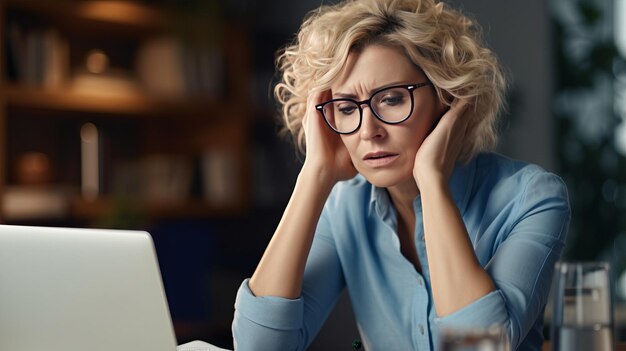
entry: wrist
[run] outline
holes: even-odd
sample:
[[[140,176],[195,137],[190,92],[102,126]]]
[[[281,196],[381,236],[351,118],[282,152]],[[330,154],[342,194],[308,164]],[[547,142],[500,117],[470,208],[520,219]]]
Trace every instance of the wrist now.
[[[299,173],[298,178],[298,182],[303,182],[309,184],[315,184],[321,191],[326,190],[330,190],[338,182],[334,178],[331,172],[327,170],[322,167],[316,167],[305,162]]]
[[[443,174],[435,172],[431,172],[427,174],[422,173],[414,175],[415,180],[421,194],[428,193],[440,193],[448,190],[448,179]]]
[[[418,184],[421,182],[431,184],[443,184],[447,185],[456,166],[456,162],[449,162],[442,160],[435,160],[428,162],[420,162],[416,159],[413,169],[413,175],[415,180]]]

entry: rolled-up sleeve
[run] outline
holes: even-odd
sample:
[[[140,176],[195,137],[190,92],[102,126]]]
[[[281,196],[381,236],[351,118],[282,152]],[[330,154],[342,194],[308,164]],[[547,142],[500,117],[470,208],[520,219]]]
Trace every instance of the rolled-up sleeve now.
[[[291,299],[270,296],[256,297],[248,287],[248,278],[242,284],[237,294],[235,305],[235,314],[232,327],[236,350],[250,350],[257,349],[270,350],[280,348],[294,350],[299,349],[298,331],[303,328],[303,298]]]
[[[235,311],[232,328],[235,350],[304,350],[315,336],[328,316],[345,284],[341,267],[334,243],[330,233],[330,227],[326,211],[324,211],[319,221],[311,250],[308,257],[305,269],[302,292],[300,297],[296,299],[289,299],[272,296],[255,296],[248,286],[249,279],[245,280],[240,287],[235,302]]]
[[[440,328],[461,329],[466,328],[469,324],[473,327],[488,327],[494,325],[502,325],[508,318],[508,314],[504,298],[500,290],[495,290],[477,300],[461,309],[451,314],[435,319]],[[476,313],[479,311],[489,311],[489,313]]]
[[[564,245],[570,219],[570,210],[566,187],[560,178],[553,174],[545,172],[537,172],[528,180],[505,228],[502,228],[502,241],[485,268],[496,286],[495,290],[452,314],[435,319],[441,328],[486,327],[496,324],[504,326],[514,350],[520,345],[535,322],[540,318],[546,303],[551,285],[554,264],[559,258]]]

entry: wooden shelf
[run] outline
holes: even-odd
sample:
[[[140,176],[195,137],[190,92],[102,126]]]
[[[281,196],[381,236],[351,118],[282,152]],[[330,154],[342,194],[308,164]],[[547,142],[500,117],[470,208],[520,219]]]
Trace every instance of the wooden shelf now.
[[[118,215],[123,221],[129,216],[134,221],[161,219],[184,219],[226,217],[241,215],[246,210],[241,206],[232,205],[224,206],[217,206],[211,205],[200,199],[187,200],[177,204],[161,202],[157,203],[145,202],[141,203],[135,202],[131,205],[125,204],[119,205],[116,200],[109,198],[104,198],[92,201],[77,198],[70,201],[67,211],[64,215],[34,215],[30,216],[22,214],[18,217],[2,218],[9,223],[27,223],[41,221],[84,221],[92,223],[115,220]]]
[[[14,84],[9,84],[0,88],[1,99],[10,107],[34,108],[47,110],[118,114],[142,116],[167,115],[179,117],[181,115],[207,115],[223,115],[229,111],[232,115],[233,109],[225,106],[235,106],[235,112],[240,112],[241,104],[231,103],[221,104],[211,98],[177,99],[161,99],[140,93],[132,94],[109,94],[83,93],[70,90],[49,90],[41,88],[22,86]]]
[[[150,200],[137,195],[129,197],[122,197],[110,195],[104,195],[92,200],[86,199],[78,194],[78,189],[66,185],[66,187],[48,188],[27,187],[15,188],[13,195],[5,194],[0,199],[0,203],[8,221],[69,220],[102,221],[131,217],[136,219],[145,220],[169,218],[179,219],[190,218],[204,218],[220,216],[232,216],[240,214],[246,210],[240,198],[230,203],[218,204],[212,204],[202,197],[196,197],[167,200],[163,199]],[[31,204],[28,208],[24,207],[27,202]]]
[[[199,198],[193,198],[181,202],[151,201],[134,201],[130,203],[123,203],[124,210],[146,217],[153,218],[204,218],[208,217],[236,215],[241,213],[245,210],[241,206],[236,204],[215,206],[208,203],[203,199]],[[73,218],[77,218],[87,220],[99,219],[112,214],[116,210],[116,206],[120,206],[118,201],[111,197],[103,197],[96,200],[87,200],[79,197],[71,200],[69,208],[69,215]]]
[[[134,33],[139,36],[161,30],[170,24],[171,20],[162,12],[138,3],[126,1],[89,1],[77,2],[56,0],[52,1],[28,0],[3,0],[7,9],[38,17],[44,21],[52,21],[56,26],[71,28],[84,27],[88,29],[94,26],[96,30],[109,29],[115,32],[126,31],[134,28]]]

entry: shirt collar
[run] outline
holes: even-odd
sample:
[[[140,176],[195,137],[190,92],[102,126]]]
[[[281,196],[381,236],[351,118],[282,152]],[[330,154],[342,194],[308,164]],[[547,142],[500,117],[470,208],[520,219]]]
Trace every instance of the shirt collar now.
[[[466,163],[457,163],[449,180],[449,188],[455,203],[459,209],[460,213],[464,213],[470,198],[474,177],[476,164],[475,158]],[[372,185],[369,208],[370,215],[375,211],[379,216],[383,218],[390,215],[389,211],[391,207],[391,200],[386,189],[377,187]],[[420,199],[416,197],[416,210]]]
[[[370,216],[375,210],[379,217],[385,217],[389,209],[391,201],[387,192],[385,188],[380,188],[373,185],[371,187],[371,192],[369,208],[369,212]]]

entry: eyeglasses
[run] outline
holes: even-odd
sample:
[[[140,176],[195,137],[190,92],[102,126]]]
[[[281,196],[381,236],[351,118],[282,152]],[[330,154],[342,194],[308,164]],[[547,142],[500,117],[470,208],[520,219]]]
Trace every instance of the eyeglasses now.
[[[363,112],[362,105],[367,105],[378,119],[387,124],[398,124],[404,122],[411,116],[414,105],[414,97],[412,93],[415,90],[422,87],[432,85],[431,81],[413,84],[390,86],[378,90],[373,93],[369,99],[361,101],[348,98],[343,98],[333,99],[316,105],[315,108],[321,113],[329,127],[339,134],[349,134],[353,133],[360,128],[362,122]]]

